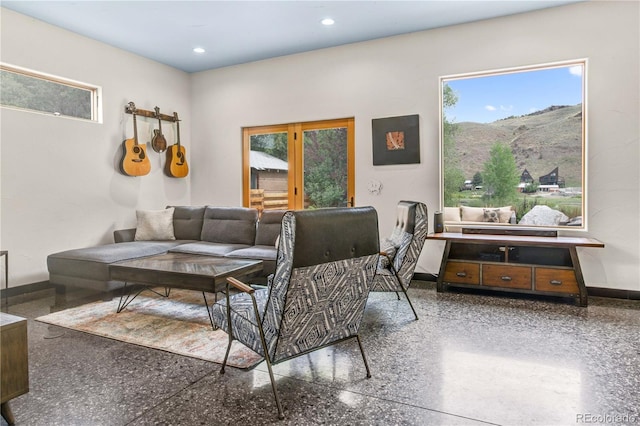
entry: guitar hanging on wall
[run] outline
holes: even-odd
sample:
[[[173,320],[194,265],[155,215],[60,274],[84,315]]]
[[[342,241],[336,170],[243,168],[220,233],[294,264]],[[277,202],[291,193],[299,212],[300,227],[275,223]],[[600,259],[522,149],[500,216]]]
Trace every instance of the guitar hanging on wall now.
[[[170,146],[167,152],[167,156],[165,166],[165,171],[168,176],[178,178],[183,178],[188,175],[189,169],[186,158],[186,150],[180,143],[180,134],[178,114],[174,111],[174,116],[177,128],[176,139],[176,144]]]
[[[128,107],[132,114],[133,117],[134,139],[127,139],[122,143],[123,155],[120,167],[122,173],[129,176],[142,176],[148,174],[151,168],[151,165],[146,153],[146,146],[143,144],[138,144],[136,113],[136,108],[134,102],[129,102]]]
[[[154,135],[151,141],[151,145],[154,151],[160,153],[164,152],[167,148],[167,143],[165,138],[162,133],[161,124],[162,120],[160,114],[159,107],[154,107],[156,119],[157,117],[159,126],[158,129],[153,130]]]

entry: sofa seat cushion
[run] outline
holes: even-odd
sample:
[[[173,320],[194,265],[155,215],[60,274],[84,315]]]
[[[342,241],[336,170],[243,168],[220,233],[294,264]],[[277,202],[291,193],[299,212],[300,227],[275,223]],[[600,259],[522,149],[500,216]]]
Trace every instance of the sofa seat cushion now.
[[[475,228],[488,226],[495,227],[508,227],[512,225],[509,223],[493,223],[481,222],[461,221],[463,222],[449,223],[445,223],[446,232],[461,233],[463,228]]]
[[[228,257],[250,259],[257,259],[263,261],[263,267],[262,276],[267,276],[274,273],[277,255],[277,248],[272,245],[258,245],[250,247],[232,251],[225,256]]]
[[[243,244],[238,244],[216,243],[204,241],[198,241],[180,245],[169,250],[170,252],[179,253],[183,253],[205,255],[224,257],[229,253],[238,250],[250,247],[249,245]]]
[[[275,246],[257,245],[246,248],[235,250],[226,254],[225,257],[242,258],[250,259],[269,260],[275,260],[277,256],[277,250]]]
[[[161,254],[186,241],[174,240],[172,241],[144,241],[117,243],[65,251],[49,255],[47,259],[47,264],[50,274],[58,276],[71,276],[105,281],[110,279],[109,264],[120,261]]]

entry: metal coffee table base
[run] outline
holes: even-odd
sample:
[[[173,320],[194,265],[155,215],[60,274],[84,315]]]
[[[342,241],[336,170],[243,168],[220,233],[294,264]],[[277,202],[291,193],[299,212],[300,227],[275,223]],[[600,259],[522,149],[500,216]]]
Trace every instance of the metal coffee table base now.
[[[215,330],[206,293],[214,293],[214,304],[217,300],[217,293],[226,291],[226,278],[232,276],[237,278],[243,276],[262,271],[262,261],[258,260],[218,258],[209,256],[178,253],[167,253],[165,254],[115,263],[110,266],[111,279],[125,282],[117,309],[118,313],[125,309],[145,288],[163,297],[169,297],[171,287],[202,292],[211,324]],[[156,287],[164,287],[164,294],[155,290]],[[142,288],[136,289],[137,285]]]
[[[164,287],[164,294],[157,291],[151,286],[139,284],[130,284],[125,282],[122,293],[120,297],[117,309],[117,313],[119,313],[123,310],[140,294],[144,291],[147,290],[160,296],[168,298],[170,295],[171,287]],[[202,291],[203,298],[210,322],[213,330],[217,329],[213,322],[209,304],[206,297],[206,292]],[[217,303],[217,293],[214,293],[214,303]],[[140,287],[136,292],[132,291],[136,287]]]

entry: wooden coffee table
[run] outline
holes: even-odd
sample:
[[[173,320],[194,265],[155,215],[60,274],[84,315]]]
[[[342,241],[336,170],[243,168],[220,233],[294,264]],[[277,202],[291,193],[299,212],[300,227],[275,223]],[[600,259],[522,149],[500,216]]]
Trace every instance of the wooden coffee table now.
[[[212,326],[214,327],[209,310],[206,293],[213,293],[216,300],[218,292],[226,291],[226,277],[240,277],[262,271],[263,266],[261,260],[223,258],[210,256],[179,253],[168,253],[154,256],[118,262],[110,265],[110,276],[112,280],[124,281],[125,285],[117,309],[118,314],[124,309],[143,291],[147,289],[156,292],[153,287],[164,287],[166,292],[162,296],[169,297],[171,288],[201,291],[204,299]]]

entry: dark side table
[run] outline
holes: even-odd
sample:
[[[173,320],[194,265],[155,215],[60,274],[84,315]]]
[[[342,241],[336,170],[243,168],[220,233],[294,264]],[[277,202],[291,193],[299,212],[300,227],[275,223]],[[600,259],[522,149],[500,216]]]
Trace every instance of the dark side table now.
[[[9,425],[13,425],[15,422],[9,403],[11,399],[29,392],[28,353],[27,330],[27,319],[0,312],[0,407],[0,411],[2,416]]]

